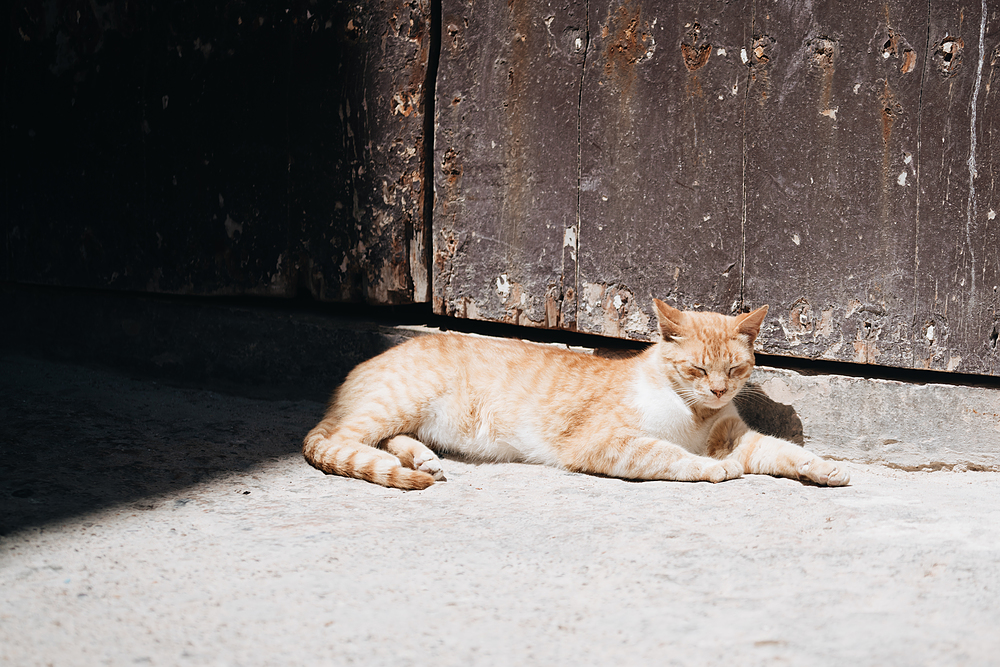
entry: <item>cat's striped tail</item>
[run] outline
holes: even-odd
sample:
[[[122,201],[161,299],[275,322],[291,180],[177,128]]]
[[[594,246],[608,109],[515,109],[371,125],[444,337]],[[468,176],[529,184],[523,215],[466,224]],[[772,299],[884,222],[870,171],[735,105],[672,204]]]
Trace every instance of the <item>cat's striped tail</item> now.
[[[325,420],[306,435],[303,446],[303,455],[311,465],[327,474],[333,474],[365,480],[382,486],[407,490],[423,490],[435,482],[435,478],[429,473],[405,467],[398,457],[386,451],[361,443],[360,435],[342,426],[332,424]]]

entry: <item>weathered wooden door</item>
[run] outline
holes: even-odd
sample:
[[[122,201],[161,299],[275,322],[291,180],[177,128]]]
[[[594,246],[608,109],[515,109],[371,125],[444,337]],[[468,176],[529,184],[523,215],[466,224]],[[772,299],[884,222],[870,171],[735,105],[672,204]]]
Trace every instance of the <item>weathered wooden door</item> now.
[[[760,342],[766,352],[896,366],[998,374],[999,192],[996,130],[1000,129],[1000,11],[982,1],[934,0],[917,12],[906,2],[665,2],[656,0],[468,3],[444,0],[435,143],[434,308],[440,313],[645,339],[652,335],[651,297],[665,298],[680,306],[734,312],[767,303],[772,307]]]
[[[19,282],[187,294],[292,296],[301,288],[324,300],[393,303],[430,300],[424,204],[424,83],[431,41],[429,0],[272,4],[237,0],[225,3],[44,0],[10,8],[3,68],[2,128],[5,200],[0,221],[4,244],[0,259],[0,278]]]

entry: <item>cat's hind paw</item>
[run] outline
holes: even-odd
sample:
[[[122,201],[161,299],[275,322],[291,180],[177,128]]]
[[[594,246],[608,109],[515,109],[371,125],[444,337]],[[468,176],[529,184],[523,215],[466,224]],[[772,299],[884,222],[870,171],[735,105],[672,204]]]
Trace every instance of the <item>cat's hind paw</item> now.
[[[799,473],[800,477],[811,480],[817,484],[828,486],[843,486],[850,483],[850,472],[842,462],[834,462],[816,458],[799,466]]]
[[[440,460],[434,452],[419,441],[405,434],[401,434],[390,439],[385,442],[385,449],[397,457],[403,466],[429,474],[437,481],[446,481]]]
[[[436,481],[448,481],[444,474],[440,459],[431,453],[431,458],[425,458],[421,455],[415,456],[413,461],[414,469],[425,472],[433,476]]]

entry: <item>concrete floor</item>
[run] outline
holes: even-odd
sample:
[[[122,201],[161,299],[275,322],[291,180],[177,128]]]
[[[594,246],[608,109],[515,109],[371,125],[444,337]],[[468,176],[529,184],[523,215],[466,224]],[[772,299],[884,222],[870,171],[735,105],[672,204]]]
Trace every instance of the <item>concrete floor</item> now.
[[[445,461],[449,482],[407,493],[322,475],[298,456],[299,440],[323,412],[321,402],[250,398],[161,383],[108,370],[1,352],[0,362],[0,665],[426,665],[788,664],[793,665],[989,665],[1000,661],[1000,474],[993,472],[907,472],[870,464],[853,465],[852,486],[832,490],[754,475],[722,484],[638,483],[580,475],[536,466]]]

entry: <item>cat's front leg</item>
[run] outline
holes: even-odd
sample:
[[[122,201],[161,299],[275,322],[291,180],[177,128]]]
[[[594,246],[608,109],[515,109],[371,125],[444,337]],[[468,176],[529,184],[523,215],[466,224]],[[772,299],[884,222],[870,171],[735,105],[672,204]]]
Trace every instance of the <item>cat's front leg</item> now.
[[[732,458],[740,461],[746,473],[809,480],[817,484],[828,486],[843,486],[850,482],[849,470],[840,462],[827,461],[794,443],[750,430],[739,418],[728,418],[716,424],[709,439],[708,452],[710,456]]]
[[[692,454],[678,445],[651,437],[631,436],[621,438],[609,443],[591,448],[575,449],[563,462],[571,470],[627,479],[718,482],[741,477],[744,471],[743,467],[736,458],[719,460]]]

